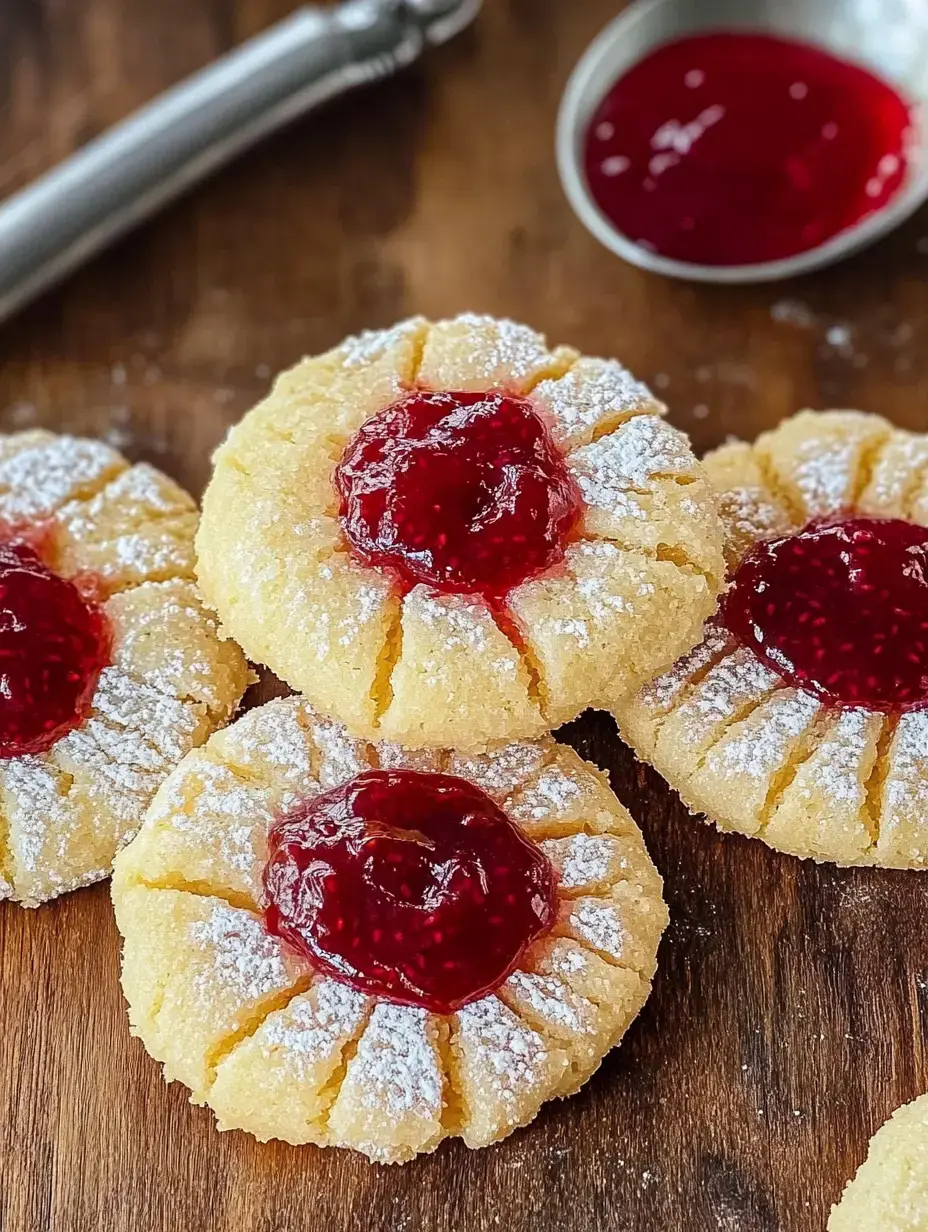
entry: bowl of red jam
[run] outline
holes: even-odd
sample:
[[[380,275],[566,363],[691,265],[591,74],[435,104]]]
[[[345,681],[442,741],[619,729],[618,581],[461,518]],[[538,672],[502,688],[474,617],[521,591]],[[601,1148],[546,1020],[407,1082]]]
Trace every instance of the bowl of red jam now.
[[[719,0],[696,6],[686,0],[639,0],[612,22],[589,47],[569,80],[558,118],[558,164],[567,196],[583,224],[608,248],[638,266],[676,277],[727,283],[771,280],[792,276],[836,261],[881,237],[909,216],[928,196],[928,164],[923,109],[928,96],[928,13],[898,0],[876,0],[867,6],[820,0],[813,4],[766,5],[759,0]]]

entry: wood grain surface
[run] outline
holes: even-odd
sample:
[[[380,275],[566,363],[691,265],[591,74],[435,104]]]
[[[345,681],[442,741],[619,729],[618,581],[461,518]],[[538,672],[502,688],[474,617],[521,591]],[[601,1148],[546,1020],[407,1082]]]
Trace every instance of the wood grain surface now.
[[[129,1036],[117,979],[118,945],[105,885],[37,911],[0,907],[0,1226],[4,1232],[344,1232],[601,1232],[822,1232],[828,1207],[863,1156],[868,1136],[896,1105],[928,1089],[928,882],[919,875],[813,867],[694,822],[656,775],[635,764],[604,716],[586,716],[563,734],[611,774],[616,791],[641,822],[673,910],[652,1002],[585,1091],[496,1148],[471,1154],[457,1142],[402,1169],[381,1169],[345,1153],[259,1144],[240,1133],[217,1135],[210,1112],[192,1107]],[[741,289],[699,288],[642,274],[602,251],[573,218],[558,186],[551,145],[556,105],[570,68],[589,39],[619,6],[616,0],[490,0],[477,26],[403,76],[296,125],[215,178],[0,331],[0,428],[42,425],[101,435],[200,491],[222,432],[264,392],[273,371],[362,327],[387,324],[408,313],[446,314],[467,308],[515,316],[587,351],[620,356],[662,393],[701,450],[733,433],[749,436],[802,405],[862,406],[910,427],[928,429],[928,214],[848,264],[795,284]],[[153,94],[286,12],[285,0],[4,0],[0,7],[0,194],[13,190]]]

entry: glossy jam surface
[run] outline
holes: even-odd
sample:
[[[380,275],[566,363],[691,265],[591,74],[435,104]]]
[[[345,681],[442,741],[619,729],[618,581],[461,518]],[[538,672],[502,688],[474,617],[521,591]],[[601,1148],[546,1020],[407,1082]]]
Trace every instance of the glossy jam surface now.
[[[753,34],[722,33],[691,37],[665,45],[638,62],[613,86],[591,118],[585,141],[584,158],[587,181],[598,207],[621,233],[664,256],[693,263],[722,266],[758,263],[786,258],[819,245],[888,204],[903,183],[912,117],[910,105],[890,86],[863,69],[809,45]]]
[[[106,619],[99,607],[87,601],[74,584],[50,571],[34,548],[17,541],[0,543],[0,759],[45,752],[61,737],[79,725],[87,715],[100,672],[108,661],[110,642]]]
[[[341,523],[349,542],[364,562],[395,572],[407,588],[421,582],[447,593],[481,593],[489,597],[499,596],[560,561],[580,510],[580,495],[542,420],[526,400],[497,393],[436,393],[412,392],[368,420],[349,443],[336,472],[336,486],[341,498]]]
[[[865,707],[882,711],[898,711],[928,705],[928,529],[900,520],[883,520],[860,517],[829,524],[812,524],[800,533],[756,545],[740,564],[721,608],[726,625],[737,638],[750,646],[791,684],[815,693],[828,704]]]
[[[366,993],[447,1013],[499,986],[513,969],[528,944],[551,926],[555,916],[555,876],[550,863],[481,789],[457,777],[415,772],[374,770],[361,774],[281,818],[271,829],[265,879],[267,927],[302,953],[312,965]]]

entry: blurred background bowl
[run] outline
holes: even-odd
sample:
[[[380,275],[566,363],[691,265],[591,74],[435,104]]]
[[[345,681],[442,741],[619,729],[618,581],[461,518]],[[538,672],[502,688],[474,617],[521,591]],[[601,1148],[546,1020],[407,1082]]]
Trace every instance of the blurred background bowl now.
[[[563,188],[578,218],[605,247],[637,266],[673,277],[727,284],[778,280],[804,273],[838,261],[890,232],[917,209],[928,196],[928,5],[925,0],[700,0],[638,0],[609,24],[589,46],[570,77],[560,105],[557,127],[557,161]],[[661,256],[622,234],[597,205],[587,182],[583,165],[583,142],[590,118],[609,89],[628,69],[662,44],[691,35],[724,31],[765,33],[817,45],[838,58],[864,66],[897,88],[913,106],[913,140],[907,176],[898,194],[887,205],[826,242],[785,259],[755,264],[727,266],[697,264]]]

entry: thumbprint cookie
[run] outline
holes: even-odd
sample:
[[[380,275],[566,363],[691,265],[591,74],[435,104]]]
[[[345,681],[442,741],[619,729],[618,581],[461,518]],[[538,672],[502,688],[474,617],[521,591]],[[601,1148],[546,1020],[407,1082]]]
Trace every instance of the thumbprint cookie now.
[[[596,770],[549,737],[478,754],[401,750],[396,744],[363,742],[295,696],[252,710],[188,755],[159,789],[137,838],[117,857],[112,893],[124,945],[122,978],[132,1027],[170,1080],[179,1080],[215,1112],[220,1129],[244,1129],[259,1138],[352,1148],[381,1163],[402,1163],[456,1135],[472,1148],[487,1146],[532,1120],[544,1101],[576,1092],[620,1039],[648,997],[667,914],[660,883],[637,827]]]
[[[751,444],[728,444],[708,456],[704,465],[719,495],[729,563],[729,587],[702,643],[635,696],[613,707],[626,740],[660,771],[693,810],[704,814],[722,829],[758,837],[779,850],[820,861],[924,869],[928,854],[928,437],[895,429],[881,417],[849,411],[801,412]]]
[[[114,854],[136,831],[146,808],[168,771],[230,716],[248,681],[247,667],[238,647],[219,638],[214,618],[202,605],[194,580],[194,536],[198,514],[192,499],[165,476],[146,464],[132,465],[104,443],[37,431],[0,436],[0,896],[31,906],[109,875]]]
[[[839,1204],[832,1209],[827,1232],[928,1232],[928,1094],[899,1109],[877,1132],[871,1141],[867,1158],[846,1188]]]
[[[434,324],[420,318],[349,340],[281,375],[268,398],[247,415],[218,450],[197,541],[199,582],[225,628],[250,654],[361,738],[393,740],[415,748],[450,746],[478,751],[490,744],[539,735],[605,698],[631,692],[693,645],[714,608],[724,568],[715,502],[686,438],[663,420],[665,409],[618,362],[580,357],[568,348],[549,349],[540,334],[511,322],[466,315]]]

